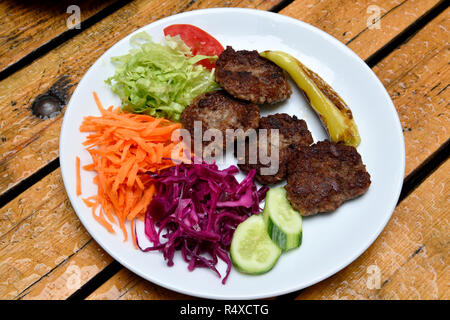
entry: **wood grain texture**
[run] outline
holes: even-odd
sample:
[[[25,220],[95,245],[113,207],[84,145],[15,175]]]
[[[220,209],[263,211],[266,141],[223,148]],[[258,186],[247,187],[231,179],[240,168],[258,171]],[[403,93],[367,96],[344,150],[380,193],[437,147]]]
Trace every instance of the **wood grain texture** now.
[[[59,168],[0,209],[0,299],[65,299],[77,290],[112,261],[111,257],[104,252],[88,234],[72,209],[63,185]],[[167,1],[162,6],[157,2],[136,1],[100,23],[87,30],[89,39],[85,39],[81,36],[74,39],[75,44],[64,44],[28,67],[13,75],[0,84],[0,99],[12,99],[8,94],[12,86],[18,85],[26,88],[28,84],[26,76],[36,75],[34,86],[41,93],[50,87],[62,70],[71,70],[72,65],[77,66],[77,82],[88,66],[112,44],[129,32],[156,19],[190,8],[188,1]],[[58,156],[58,145],[61,117],[43,121],[32,116],[29,109],[30,99],[36,92],[27,98],[22,92],[16,95],[29,100],[20,106],[20,99],[12,100],[5,109],[6,113],[0,116],[1,143],[0,148],[3,158],[0,162],[2,167],[10,155],[14,154],[14,160],[10,162],[8,172],[24,177],[34,172],[33,161],[44,165]],[[209,6],[259,6],[264,9],[272,8],[276,1],[264,1],[256,3],[252,1],[199,1],[194,3],[196,7]],[[102,39],[110,42],[101,42],[87,62],[83,60],[86,51],[76,53],[74,58],[69,52]],[[10,147],[2,134],[6,132],[22,142],[22,147],[31,148],[24,153]],[[9,176],[2,171],[0,183],[10,183]],[[113,29],[117,34],[105,40],[104,34],[109,34]],[[7,119],[21,117],[17,125]],[[139,21],[139,24],[126,24],[127,19]],[[155,295],[164,296],[161,289],[155,289]],[[125,23],[128,29],[117,26],[119,22]],[[35,129],[34,136],[27,133]],[[49,75],[50,81],[43,80]],[[55,59],[60,63],[54,64]]]
[[[207,7],[226,6],[235,6],[265,9],[269,9],[282,0],[253,1],[249,0],[225,1],[221,0],[183,1],[152,1],[138,0],[131,3],[35,61],[29,65],[0,82],[0,194],[4,193],[58,157],[59,134],[64,112],[58,116],[48,120],[42,120],[34,116],[30,110],[35,97],[46,92],[63,76],[68,76],[69,84],[68,95],[72,94],[73,88],[96,59],[117,41],[133,31],[163,17],[185,11]]]
[[[345,44],[359,55],[362,59],[366,59],[386,44],[432,8],[439,3],[439,0],[361,0],[349,1],[343,0],[329,1],[304,0],[300,1],[295,1],[279,13],[293,17],[318,27],[330,34]]]
[[[406,152],[406,166],[405,171],[406,175],[410,173],[415,169],[431,154],[450,138],[450,110],[449,105],[450,91],[448,87],[450,83],[450,68],[448,64],[450,60],[450,46],[448,40],[450,36],[450,9],[447,9],[408,41],[399,47],[387,57],[378,63],[373,69],[388,91],[396,107],[403,129]]]
[[[24,296],[36,298],[66,298],[100,270],[110,263],[112,259],[104,253],[85,230],[74,212],[66,195],[59,168],[2,208],[0,210],[0,298],[5,299],[16,299]]]
[[[448,236],[450,232],[449,216],[450,198],[450,179],[448,173],[450,169],[450,159],[430,176],[409,196],[397,207],[391,219],[382,233],[369,249],[365,252],[352,264],[337,274],[305,290],[299,295],[297,299],[443,299],[448,300],[450,296],[449,279],[449,252],[450,240]]]
[[[75,4],[79,6],[80,10],[81,23],[116,1],[117,0],[97,1],[91,1],[87,0],[79,1],[56,1],[44,0],[10,1],[2,0],[0,3],[0,72],[21,59],[28,54],[60,35],[69,30],[67,27],[67,19],[72,15],[67,13],[67,9],[70,5]]]

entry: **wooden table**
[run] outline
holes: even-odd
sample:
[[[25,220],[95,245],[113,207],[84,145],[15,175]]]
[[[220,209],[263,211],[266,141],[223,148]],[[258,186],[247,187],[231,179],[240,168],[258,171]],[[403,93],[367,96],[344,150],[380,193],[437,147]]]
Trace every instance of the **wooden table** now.
[[[59,133],[64,113],[44,121],[31,114],[31,105],[36,97],[51,90],[67,93],[60,98],[66,101],[81,78],[98,57],[118,40],[140,27],[172,14],[207,7],[243,7],[274,11],[309,23],[327,32],[344,43],[366,61],[386,87],[397,109],[402,124],[406,147],[406,168],[404,186],[398,206],[384,231],[366,252],[344,270],[318,284],[281,298],[298,299],[450,299],[449,244],[450,224],[449,178],[450,164],[448,158],[450,128],[449,115],[449,48],[450,10],[440,0],[298,0],[292,1],[270,0],[218,0],[114,1],[77,1],[81,11],[81,28],[68,30],[66,23],[70,1],[36,1],[16,2],[1,0],[0,5],[0,299],[182,299],[187,297],[145,281],[122,267],[103,251],[84,229],[70,205],[62,182],[58,156]]]

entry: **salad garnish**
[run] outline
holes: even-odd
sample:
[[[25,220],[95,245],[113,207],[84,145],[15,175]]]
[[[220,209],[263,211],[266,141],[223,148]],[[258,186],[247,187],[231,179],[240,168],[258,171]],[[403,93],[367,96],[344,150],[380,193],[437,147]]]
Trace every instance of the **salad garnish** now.
[[[117,219],[124,235],[124,241],[128,240],[125,221],[131,221],[131,229],[136,218],[143,217],[155,191],[154,181],[146,172],[155,172],[173,166],[175,162],[166,159],[174,156],[173,151],[177,144],[171,141],[172,133],[182,126],[178,123],[174,123],[165,119],[143,115],[121,112],[119,108],[103,108],[96,93],[93,94],[101,113],[100,117],[92,116],[85,117],[80,127],[80,132],[90,132],[83,144],[87,149],[93,161],[91,164],[83,166],[84,170],[97,172],[94,182],[98,187],[97,195],[84,199],[85,204],[91,209],[95,219],[103,225],[109,232],[114,233],[113,225]],[[184,151],[180,149],[180,160]]]
[[[145,220],[145,234],[147,238],[153,245],[147,248],[139,248],[143,251],[158,250],[162,252],[168,265],[172,267],[175,251],[180,250],[183,258],[188,264],[188,268],[191,272],[197,267],[203,267],[211,269],[220,277],[216,265],[219,259],[223,260],[227,265],[226,273],[222,280],[224,285],[230,272],[232,264],[228,254],[234,232],[238,224],[246,220],[249,216],[260,213],[259,203],[264,199],[268,187],[257,187],[254,183],[255,170],[251,171],[243,181],[239,183],[234,176],[240,171],[237,167],[231,166],[224,170],[219,170],[216,164],[203,162],[188,164],[184,163],[165,170],[159,174],[150,174],[156,184],[156,191],[146,213]]]
[[[179,36],[165,37],[164,44],[153,42],[150,36],[144,31],[133,36],[130,41],[134,47],[128,54],[111,58],[116,68],[115,74],[105,81],[122,100],[122,109],[129,112],[142,113],[156,117],[164,117],[174,121],[179,121],[184,108],[198,95],[219,88],[218,84],[214,80],[214,70],[209,70],[195,63],[205,59],[214,59],[218,57],[199,55],[194,55],[188,47]]]
[[[184,42],[191,50],[193,55],[219,56],[224,50],[224,48],[221,43],[208,33],[201,29],[195,26],[187,24],[174,24],[167,27],[163,30],[165,36],[169,36],[173,37],[179,35]],[[198,63],[210,70],[216,67],[214,60],[208,59],[204,59],[198,62]]]

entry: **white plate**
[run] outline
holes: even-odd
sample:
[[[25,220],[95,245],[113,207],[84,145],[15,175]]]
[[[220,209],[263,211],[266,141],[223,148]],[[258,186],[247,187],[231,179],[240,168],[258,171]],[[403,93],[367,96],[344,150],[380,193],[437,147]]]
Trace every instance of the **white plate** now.
[[[96,241],[115,259],[127,268],[145,279],[167,288],[193,296],[218,299],[250,299],[277,296],[310,286],[334,274],[352,262],[372,244],[387,223],[397,203],[404,175],[404,142],[400,123],[392,101],[383,86],[368,66],[354,53],[340,42],[324,32],[303,22],[284,16],[268,12],[248,9],[224,9],[220,8],[194,11],[171,16],[155,22],[135,32],[146,31],[157,41],[161,40],[164,27],[177,23],[193,24],[205,30],[225,45],[232,45],[235,49],[280,50],[293,54],[326,80],[341,96],[352,110],[363,141],[358,149],[371,177],[372,183],[367,193],[357,199],[347,202],[334,212],[305,218],[303,228],[303,242],[301,247],[283,254],[274,268],[264,275],[252,276],[243,274],[233,269],[226,284],[222,285],[220,280],[211,270],[199,269],[189,272],[186,264],[179,255],[175,257],[175,266],[169,268],[159,252],[143,253],[134,249],[130,240],[124,244],[120,230],[114,235],[109,233],[93,219],[90,211],[75,193],[75,157],[80,156],[82,164],[91,163],[90,157],[81,144],[86,136],[78,130],[84,116],[99,114],[92,97],[92,91],[97,91],[104,105],[119,105],[120,101],[104,83],[105,79],[114,73],[114,68],[110,61],[111,57],[127,53],[130,48],[129,41],[130,35],[119,41],[97,60],[79,83],[67,107],[61,131],[60,144],[60,160],[63,180],[72,205],[83,224]],[[262,114],[284,112],[305,119],[316,142],[326,138],[326,134],[317,117],[293,84],[294,93],[288,101],[272,108],[262,108]],[[96,188],[92,181],[93,174],[82,171],[83,197],[95,194]],[[219,271],[224,272],[224,264],[219,264]]]

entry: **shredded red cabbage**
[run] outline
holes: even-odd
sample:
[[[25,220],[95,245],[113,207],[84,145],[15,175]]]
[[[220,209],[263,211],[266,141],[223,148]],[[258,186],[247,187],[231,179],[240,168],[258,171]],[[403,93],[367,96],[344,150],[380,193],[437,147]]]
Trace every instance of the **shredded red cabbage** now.
[[[232,264],[228,254],[234,231],[238,225],[250,216],[261,212],[260,203],[265,197],[268,187],[262,187],[258,189],[254,182],[255,170],[250,171],[245,179],[240,183],[236,180],[235,176],[239,171],[235,165],[223,170],[219,170],[216,164],[208,164],[204,162],[200,164],[181,164],[165,170],[159,174],[151,174],[155,180],[157,189],[153,199],[148,208],[145,218],[145,235],[152,242],[153,246],[143,249],[138,245],[141,250],[145,252],[156,250],[161,251],[169,267],[173,265],[173,258],[176,250],[181,250],[182,257],[188,264],[188,270],[192,271],[197,267],[208,267],[221,277],[216,267],[219,258],[227,264],[226,274],[222,281],[224,285],[231,270]]]

